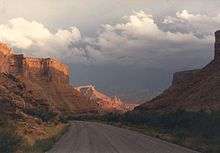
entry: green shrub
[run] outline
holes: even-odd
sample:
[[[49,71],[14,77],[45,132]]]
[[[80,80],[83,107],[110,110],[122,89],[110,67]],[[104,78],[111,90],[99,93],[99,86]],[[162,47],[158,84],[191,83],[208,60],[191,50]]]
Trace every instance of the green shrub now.
[[[52,120],[56,118],[57,114],[48,108],[44,106],[38,106],[38,107],[31,109],[26,110],[26,113],[32,116],[36,117],[40,119],[44,122],[47,122]]]

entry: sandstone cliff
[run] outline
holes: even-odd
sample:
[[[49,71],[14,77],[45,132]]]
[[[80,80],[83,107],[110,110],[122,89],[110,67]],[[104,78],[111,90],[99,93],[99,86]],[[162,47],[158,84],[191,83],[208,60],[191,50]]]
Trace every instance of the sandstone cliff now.
[[[184,109],[197,111],[198,110],[208,110],[206,111],[215,110],[220,110],[220,30],[215,33],[216,38],[215,47],[215,55],[214,60],[210,62],[207,66],[199,70],[194,70],[179,72],[175,73],[173,77],[173,81],[171,86],[160,95],[152,100],[141,105],[136,108],[136,110],[161,111],[173,111],[179,109]]]
[[[13,76],[20,81],[25,85],[25,90],[33,96],[39,99],[44,99],[43,103],[50,106],[51,108],[55,108],[58,112],[66,114],[75,113],[96,113],[103,112],[116,109],[116,105],[108,101],[99,101],[90,99],[86,96],[82,94],[82,92],[74,88],[69,82],[69,78],[70,72],[68,67],[57,60],[48,58],[36,58],[26,57],[22,54],[14,54],[12,50],[5,44],[0,43],[0,72],[2,73],[9,74]]]

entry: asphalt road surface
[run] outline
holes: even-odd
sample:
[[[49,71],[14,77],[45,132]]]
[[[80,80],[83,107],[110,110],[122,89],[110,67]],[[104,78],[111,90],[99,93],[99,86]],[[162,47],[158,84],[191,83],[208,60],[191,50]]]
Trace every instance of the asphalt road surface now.
[[[180,146],[173,144],[154,138],[141,134],[137,132],[102,124],[98,123],[86,122],[73,122],[68,132],[65,133],[61,138],[48,153],[198,153],[198,152],[190,150]]]

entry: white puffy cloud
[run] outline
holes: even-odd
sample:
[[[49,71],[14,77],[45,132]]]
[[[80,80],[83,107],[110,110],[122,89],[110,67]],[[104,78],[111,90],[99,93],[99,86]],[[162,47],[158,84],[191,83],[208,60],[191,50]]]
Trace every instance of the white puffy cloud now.
[[[199,22],[208,23],[212,22],[210,23],[216,23],[214,22],[220,23],[220,15],[214,16],[210,16],[203,14],[193,14],[186,10],[182,10],[184,11],[180,11],[176,13],[177,18],[188,21],[193,22]]]
[[[96,64],[103,63],[116,63],[126,65],[142,65],[150,67],[164,67],[169,66],[171,60],[178,63],[185,62],[188,64],[185,59],[180,56],[182,55],[186,56],[193,61],[192,58],[200,59],[208,55],[205,51],[209,46],[210,42],[213,42],[213,36],[205,34],[200,38],[191,28],[187,31],[183,32],[180,30],[173,30],[178,23],[187,24],[190,22],[197,24],[205,19],[208,20],[208,16],[202,15],[193,15],[187,11],[177,12],[175,17],[170,16],[165,18],[163,23],[159,24],[154,20],[154,16],[143,11],[139,11],[123,18],[123,22],[114,25],[108,24],[103,24],[95,37],[82,37],[79,29],[75,27],[71,27],[67,29],[59,29],[54,32],[52,32],[42,24],[36,21],[31,21],[21,18],[16,18],[11,20],[6,24],[0,25],[0,40],[7,42],[13,46],[22,49],[27,55],[57,57],[66,62],[73,63],[77,62],[84,63],[90,63],[92,62]],[[167,24],[172,28],[170,29],[166,28]]]
[[[164,19],[164,23],[174,23],[179,21],[180,22],[187,22],[185,21],[196,23],[208,23],[206,24],[213,23],[211,24],[216,23],[220,23],[220,14],[219,14],[215,16],[210,16],[206,14],[194,14],[190,12],[187,10],[184,10],[176,12],[175,16],[174,17],[170,16],[168,16]]]
[[[30,47],[33,43],[41,44],[45,41],[51,38],[52,36],[48,29],[47,29],[41,24],[35,21],[30,22],[22,18],[14,18],[16,19],[11,19],[8,24],[4,25],[0,25],[0,39],[1,41],[5,41],[17,47],[22,48],[26,48]]]
[[[71,43],[79,41],[81,38],[81,34],[78,28],[74,27],[71,27],[67,29],[58,29],[57,32],[52,32],[42,24],[36,21],[30,21],[23,18],[16,18],[9,20],[8,24],[1,24],[0,27],[0,41],[2,41],[8,43],[13,47],[17,48],[22,49],[22,51],[28,55],[41,56],[48,56],[59,57],[61,58],[67,55],[64,54],[68,54],[68,48]]]
[[[154,20],[153,16],[142,11],[139,12],[135,12],[131,15],[124,18],[126,22],[113,25],[106,24],[102,26],[102,29],[99,33],[97,37],[93,39],[90,44],[92,48],[94,45],[96,49],[100,51],[107,61],[113,62],[117,62],[121,64],[133,64],[138,65],[138,64],[150,66],[161,66],[160,64],[166,61],[170,56],[174,56],[185,52],[189,54],[197,51],[201,53],[200,48],[207,48],[208,44],[213,41],[213,37],[208,35],[201,38],[197,37],[193,32],[183,33],[179,32],[165,31],[161,30]]]
[[[166,16],[163,22],[166,26],[162,27],[165,28],[168,30],[175,31],[180,31],[191,32],[199,36],[209,35],[213,35],[214,31],[218,30],[220,27],[220,14],[219,14],[212,16],[205,14],[194,14],[190,12],[187,10],[181,10],[183,11],[178,11],[175,15],[175,16]]]

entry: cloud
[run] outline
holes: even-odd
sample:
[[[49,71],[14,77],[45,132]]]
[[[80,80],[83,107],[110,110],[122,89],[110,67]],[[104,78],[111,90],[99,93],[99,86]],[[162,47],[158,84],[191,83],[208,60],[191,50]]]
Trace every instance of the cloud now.
[[[17,47],[22,48],[26,48],[30,47],[33,43],[41,44],[52,37],[52,34],[41,24],[35,21],[30,22],[22,18],[14,18],[16,19],[11,19],[8,24],[4,25],[0,25],[0,39],[1,41],[5,41]]]
[[[199,58],[198,54],[202,53],[203,56],[202,50],[207,49],[208,44],[213,41],[213,37],[209,35],[205,36],[202,38],[198,37],[191,31],[186,33],[169,31],[163,31],[157,24],[151,14],[148,14],[143,11],[135,12],[131,15],[124,18],[124,23],[120,23],[113,25],[107,24],[103,25],[97,37],[92,40],[90,44],[92,49],[93,45],[105,57],[106,61],[120,64],[135,65],[140,65],[157,67],[166,66],[168,65],[170,61],[166,61],[172,57],[179,58],[179,62],[184,61],[177,55],[185,53],[193,57],[196,53],[197,58]]]
[[[214,22],[220,23],[220,15],[214,16],[214,17],[206,15],[198,14],[193,14],[186,10],[184,10],[182,11],[180,13],[180,11],[176,13],[177,18],[188,21],[193,22],[203,22],[208,23],[212,22],[210,23],[216,23]]]
[[[188,29],[184,31],[184,25],[187,25],[192,22],[193,26],[198,25],[198,26],[205,20],[209,21],[210,27],[214,21],[218,21],[218,17],[214,17],[210,20],[208,16],[198,14],[196,15],[192,14],[185,10],[180,12],[177,12],[175,16],[171,16],[165,17],[163,22],[161,23],[156,22],[152,14],[148,14],[143,11],[134,12],[131,15],[123,17],[121,22],[113,25],[109,24],[105,24],[97,31],[96,36],[90,37],[86,36],[82,37],[79,29],[73,26],[66,29],[59,29],[53,33],[46,27],[43,24],[36,21],[31,21],[21,18],[16,18],[11,20],[6,24],[0,25],[0,40],[8,42],[14,47],[22,49],[26,54],[34,56],[46,56],[59,58],[64,61],[70,63],[103,64],[111,63],[123,65],[130,65],[161,68],[172,67],[185,63],[186,65],[197,60],[203,59],[207,55],[206,50],[208,50],[210,42],[214,41],[213,36],[207,33],[201,28],[202,37],[196,34],[190,24]],[[188,57],[188,61],[184,59]]]
[[[198,36],[211,35],[213,35],[213,32],[219,29],[220,27],[220,14],[214,15],[216,16],[212,16],[205,14],[194,14],[190,12],[187,10],[181,10],[183,11],[179,11],[174,15],[176,16],[169,16],[165,17],[164,21],[162,22],[166,25],[163,26],[164,29],[172,31],[176,31],[191,32]]]
[[[14,47],[21,49],[27,54],[29,55],[44,56],[61,56],[62,54],[66,54],[67,49],[68,51],[68,46],[72,43],[80,40],[81,38],[81,34],[78,28],[74,27],[71,27],[67,29],[59,29],[54,33],[52,32],[42,24],[36,21],[29,21],[23,18],[16,18],[9,20],[8,24],[1,24],[0,27],[0,40],[8,43]]]

